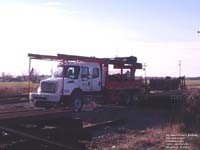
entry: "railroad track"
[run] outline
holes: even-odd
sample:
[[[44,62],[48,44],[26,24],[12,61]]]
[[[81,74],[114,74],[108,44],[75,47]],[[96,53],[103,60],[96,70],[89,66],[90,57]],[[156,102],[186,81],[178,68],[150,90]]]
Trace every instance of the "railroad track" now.
[[[20,103],[24,103],[29,102],[28,95],[26,94],[22,94],[24,95],[12,95],[0,96],[0,105],[15,104]]]
[[[30,149],[30,147],[24,147],[24,145],[32,145],[35,150],[34,145],[39,145],[39,149],[43,149],[40,147],[46,146],[50,149],[54,148],[53,149],[57,148],[62,149],[79,149],[68,144],[60,143],[54,139],[48,139],[48,137],[54,138],[52,137],[59,135],[59,131],[56,135],[57,130],[46,130],[42,129],[46,126],[55,126],[56,128],[62,129],[62,125],[61,127],[59,127],[60,124],[61,126],[63,121],[66,125],[66,128],[67,127],[72,128],[73,126],[77,127],[78,126],[79,127],[81,122],[73,119],[69,118],[63,120],[63,116],[67,113],[73,112],[72,111],[72,110],[68,108],[45,109],[37,108],[19,108],[15,109],[8,109],[0,110],[0,129],[1,133],[5,136],[0,136],[0,141],[5,141],[5,145],[7,145],[7,149],[16,149],[16,147],[18,147],[17,149]],[[19,141],[15,144],[12,145],[12,141]],[[70,124],[70,126],[67,125],[68,124]],[[63,135],[63,139],[65,139],[64,137]],[[32,127],[29,126],[32,125]]]
[[[0,141],[4,141],[6,146],[4,150],[11,149],[30,149],[28,150],[37,149],[45,149],[49,150],[56,149],[60,150],[67,149],[74,150],[85,149],[85,144],[80,142],[80,140],[89,141],[91,140],[92,132],[106,126],[111,126],[120,124],[125,122],[127,120],[123,119],[111,120],[83,126],[83,123],[81,119],[73,118],[73,113],[82,113],[80,112],[76,112],[69,108],[53,108],[49,109],[33,108],[26,108],[22,109],[18,108],[16,109],[10,109],[0,110]],[[12,141],[19,141],[14,143],[12,145]]]
[[[2,95],[1,93],[0,98],[0,99],[11,98],[20,98],[24,97],[28,98],[29,94],[10,94]]]

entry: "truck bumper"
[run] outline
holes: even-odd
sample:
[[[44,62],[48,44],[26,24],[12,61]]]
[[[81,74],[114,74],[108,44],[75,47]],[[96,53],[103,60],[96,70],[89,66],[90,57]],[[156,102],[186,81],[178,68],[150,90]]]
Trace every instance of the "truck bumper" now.
[[[50,102],[55,102],[56,103],[60,101],[60,99],[61,95],[48,93],[30,93],[29,96],[30,101],[36,102],[35,101]]]

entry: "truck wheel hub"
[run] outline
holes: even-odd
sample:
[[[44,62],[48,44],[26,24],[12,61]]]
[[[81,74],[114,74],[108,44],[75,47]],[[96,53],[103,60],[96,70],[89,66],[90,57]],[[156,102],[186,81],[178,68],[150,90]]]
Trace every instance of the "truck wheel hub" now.
[[[81,107],[82,103],[80,99],[78,98],[76,98],[74,102],[74,107],[78,109]]]

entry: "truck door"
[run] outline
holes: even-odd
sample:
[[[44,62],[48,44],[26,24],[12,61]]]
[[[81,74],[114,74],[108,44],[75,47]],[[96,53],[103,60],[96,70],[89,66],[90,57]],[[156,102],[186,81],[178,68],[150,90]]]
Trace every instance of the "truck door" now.
[[[91,86],[92,90],[93,91],[100,91],[101,89],[102,83],[101,82],[100,69],[98,68],[93,68],[92,71],[91,83],[92,87]]]
[[[90,80],[92,79],[89,79],[89,68],[87,67],[81,67],[81,71],[80,84],[81,90],[87,92],[91,91],[91,81]]]

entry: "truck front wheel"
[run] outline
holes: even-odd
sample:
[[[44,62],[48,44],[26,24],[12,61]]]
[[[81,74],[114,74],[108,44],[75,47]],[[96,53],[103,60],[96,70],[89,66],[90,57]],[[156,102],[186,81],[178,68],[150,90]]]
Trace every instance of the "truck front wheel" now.
[[[70,100],[70,106],[77,110],[80,110],[82,106],[83,102],[82,101],[83,97],[81,93],[82,92],[76,91],[72,93]]]

